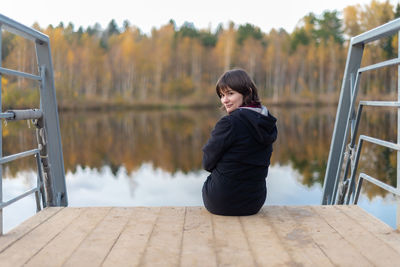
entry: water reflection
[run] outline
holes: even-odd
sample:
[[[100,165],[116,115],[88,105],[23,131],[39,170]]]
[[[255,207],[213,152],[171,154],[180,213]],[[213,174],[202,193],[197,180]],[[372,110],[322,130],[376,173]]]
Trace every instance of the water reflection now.
[[[114,175],[110,167],[106,166],[99,170],[95,169],[85,168],[78,167],[75,173],[67,173],[69,198],[70,206],[158,206],[162,205],[169,206],[195,206],[202,205],[201,187],[207,172],[201,171],[184,173],[179,171],[172,174],[160,168],[156,168],[150,163],[144,163],[135,171],[128,173],[126,169],[121,167]]]
[[[75,171],[77,166],[87,166],[93,168],[100,168],[104,166],[110,166],[114,174],[122,165],[129,172],[138,168],[145,162],[152,162],[155,166],[172,173],[177,171],[188,172],[201,169],[201,150],[216,122],[223,114],[215,110],[185,110],[183,111],[145,111],[90,113],[62,113],[60,118],[65,167],[67,171]],[[302,183],[311,187],[316,182],[322,184],[328,152],[330,138],[333,128],[335,110],[331,108],[317,109],[304,108],[298,109],[271,108],[270,110],[279,118],[278,123],[279,137],[274,146],[274,152],[271,160],[272,164],[291,165],[303,175]],[[12,153],[23,149],[24,143],[34,144],[33,131],[18,132],[7,125],[8,136],[6,140],[7,144],[4,148],[7,153]],[[18,130],[24,126],[20,124]]]
[[[63,114],[61,118],[64,158],[66,170],[74,171],[78,165],[100,168],[105,165],[110,166],[114,174],[122,166],[129,172],[138,168],[145,162],[152,162],[155,166],[172,173],[179,171],[186,173],[194,170],[201,169],[201,148],[206,141],[212,128],[218,117],[218,113],[205,111],[184,110],[186,111],[136,111],[121,113],[85,113],[76,115],[69,113]]]
[[[211,130],[222,114],[217,111],[193,110],[183,111],[136,111],[120,113],[113,112],[105,113],[65,113],[60,116],[61,129],[65,166],[66,170],[74,172],[78,165],[94,168],[100,168],[104,166],[110,166],[114,173],[123,165],[129,172],[140,167],[143,162],[151,162],[156,166],[172,173],[179,171],[188,172],[194,170],[201,169],[201,149],[208,138]],[[272,164],[291,165],[304,175],[302,184],[312,186],[315,182],[322,183],[323,177],[334,120],[334,109],[290,109],[270,108],[278,118],[279,137],[274,147],[274,152],[272,158]],[[22,150],[25,144],[34,144],[34,138],[33,130],[18,132],[7,125],[8,135],[6,141],[5,152],[10,153]],[[20,123],[17,128],[22,130],[24,125]]]
[[[152,111],[60,113],[60,119],[69,201],[70,206],[115,206],[202,205],[201,194],[201,186],[208,172],[201,170],[202,148],[216,122],[223,114],[217,110],[206,110],[172,110]],[[322,196],[322,187],[336,111],[335,107],[317,108],[283,108],[271,107],[270,111],[278,118],[278,139],[274,146],[271,169],[269,173],[267,205],[298,205],[319,204]],[[396,178],[396,153],[370,145],[365,145],[361,159],[360,170],[394,185]],[[396,114],[390,110],[366,110],[361,121],[360,133],[392,141],[396,141]],[[34,128],[29,126],[24,122],[10,123],[4,129],[3,149],[5,155],[33,148],[35,144]],[[5,184],[24,179],[25,183],[19,183],[21,192],[27,190],[27,185],[34,182],[35,160],[21,160],[5,166]],[[366,182],[359,205],[376,211],[388,206],[392,207],[394,202],[392,195]],[[5,222],[7,228],[19,220],[20,212],[7,209],[13,218]],[[381,218],[393,226],[394,214],[387,211]],[[30,211],[28,217],[35,211],[33,199],[28,206],[33,206]],[[8,197],[12,197],[16,191],[10,190]]]
[[[129,174],[122,166],[114,176],[109,167],[104,167],[100,170],[78,167],[75,173],[67,173],[69,198],[70,206],[186,206],[194,206],[203,205],[201,194],[201,189],[204,181],[208,173],[204,170],[185,173],[179,171],[173,174],[156,167],[149,163],[145,163],[138,169]],[[268,192],[267,205],[314,205],[319,203],[321,196],[321,187],[317,184],[309,188],[300,185],[294,177],[298,177],[301,175],[288,166],[281,166],[273,165],[270,170],[267,182]]]

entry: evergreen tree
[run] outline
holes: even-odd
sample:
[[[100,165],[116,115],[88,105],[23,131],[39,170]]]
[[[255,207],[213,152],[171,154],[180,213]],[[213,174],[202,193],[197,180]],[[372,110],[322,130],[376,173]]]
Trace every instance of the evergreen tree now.
[[[320,41],[324,41],[326,43],[331,37],[336,43],[343,44],[344,41],[343,36],[342,23],[338,16],[338,12],[336,11],[325,11],[320,18],[316,20],[317,24],[317,28],[315,31],[315,38]]]
[[[246,25],[240,25],[237,31],[237,43],[240,45],[242,45],[244,41],[248,38],[253,38],[257,40],[261,40],[263,36],[261,32],[260,28],[248,23],[244,24]]]

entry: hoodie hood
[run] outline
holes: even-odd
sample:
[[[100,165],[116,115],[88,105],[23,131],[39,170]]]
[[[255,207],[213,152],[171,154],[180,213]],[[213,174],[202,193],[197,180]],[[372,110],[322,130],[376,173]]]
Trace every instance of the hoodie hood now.
[[[277,119],[271,114],[265,106],[260,107],[262,108],[252,107],[241,107],[232,112],[230,115],[234,116],[241,120],[249,130],[252,136],[260,143],[266,145],[272,144],[276,140],[277,136],[277,132],[276,123]]]

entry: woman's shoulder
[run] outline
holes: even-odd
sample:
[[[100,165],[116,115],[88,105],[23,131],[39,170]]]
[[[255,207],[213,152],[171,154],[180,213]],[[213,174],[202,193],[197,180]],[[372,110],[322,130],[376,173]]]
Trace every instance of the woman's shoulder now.
[[[243,119],[243,117],[248,117],[248,114],[246,113],[254,113],[253,111],[247,110],[243,108],[239,108],[235,110],[228,115],[227,116],[231,122],[231,123],[235,123]]]
[[[217,122],[215,127],[229,128],[232,127],[232,123],[233,117],[229,114],[226,115],[220,118],[218,122]]]

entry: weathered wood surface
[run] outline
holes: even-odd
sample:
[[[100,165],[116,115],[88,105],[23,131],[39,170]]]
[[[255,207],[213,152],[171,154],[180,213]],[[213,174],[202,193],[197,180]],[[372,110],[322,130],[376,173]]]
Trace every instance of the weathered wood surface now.
[[[265,206],[259,214],[253,216],[235,217],[213,216],[202,207],[128,207],[80,208],[47,208],[0,238],[0,266],[184,266],[398,266],[400,261],[400,233],[367,213],[357,206]]]

